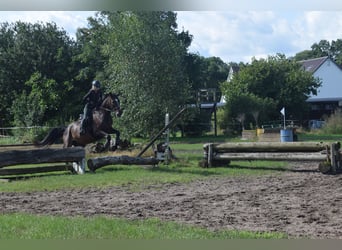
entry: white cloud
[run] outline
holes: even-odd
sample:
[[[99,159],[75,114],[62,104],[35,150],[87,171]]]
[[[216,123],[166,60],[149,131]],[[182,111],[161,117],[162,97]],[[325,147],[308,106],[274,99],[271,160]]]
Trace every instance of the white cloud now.
[[[267,54],[265,47],[275,47],[272,44],[272,36],[274,36],[274,28],[272,25],[276,17],[270,10],[265,12],[195,12],[191,13],[185,12],[178,12],[178,21],[179,27],[189,31],[194,37],[193,44],[191,48],[191,52],[205,52],[205,56],[217,56],[226,62],[233,61],[249,61],[252,57],[256,57]]]
[[[201,55],[206,57],[213,56],[219,57],[226,62],[249,62],[252,57],[259,58],[263,58],[278,53],[282,53],[288,56],[292,56],[299,52],[310,48],[313,43],[317,43],[323,39],[330,41],[342,38],[342,11],[296,11],[292,10],[282,11],[251,11],[237,10],[235,11],[185,11],[177,12],[177,21],[179,30],[188,30],[194,37],[190,50],[192,52],[197,52]],[[54,21],[57,25],[67,31],[69,35],[74,36],[77,28],[87,26],[87,17],[96,15],[94,11],[24,11],[18,12],[8,11],[0,11],[0,22],[14,22],[18,20],[29,22],[38,22],[36,21],[49,22]]]
[[[93,11],[0,11],[0,22],[8,22],[10,23],[18,21],[28,22],[32,23],[39,22],[47,23],[45,22],[56,22],[57,26],[64,29],[70,36],[74,37],[76,32],[77,28],[87,26],[87,17],[93,16],[96,13]]]
[[[264,57],[278,53],[282,53],[288,56],[292,56],[302,50],[309,49],[313,43],[318,42],[323,39],[330,41],[341,38],[342,30],[342,13],[329,11],[328,12],[308,11],[285,11],[280,12],[272,11],[237,11],[233,12],[177,12],[179,27],[189,31],[194,37],[190,51],[199,53],[204,56],[215,56],[219,57],[226,62],[238,62],[242,61],[247,62],[253,57],[257,58]]]

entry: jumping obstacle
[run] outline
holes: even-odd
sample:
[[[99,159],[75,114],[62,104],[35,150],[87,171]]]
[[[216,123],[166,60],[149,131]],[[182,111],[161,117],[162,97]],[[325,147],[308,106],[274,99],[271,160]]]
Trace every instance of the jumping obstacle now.
[[[341,160],[340,143],[331,143],[331,144],[319,142],[256,142],[258,143],[250,142],[245,142],[243,143],[208,143],[203,145],[204,153],[204,159],[200,164],[204,167],[221,166],[226,165],[235,160],[259,160],[282,161],[311,161],[320,162],[319,169],[322,173],[332,172],[334,173],[341,168]]]
[[[137,157],[141,157],[146,151],[149,147],[151,147],[154,142],[167,130],[171,128],[180,117],[187,109],[187,107],[184,107],[176,114],[172,120],[167,122],[167,123],[164,127],[164,128],[159,131],[150,141],[140,152],[137,156]]]
[[[91,158],[87,160],[87,165],[90,171],[94,172],[99,168],[110,165],[156,165],[161,161],[155,158],[129,157],[131,156],[121,155],[123,156],[119,156],[115,157],[113,156],[103,157]]]
[[[49,148],[45,149],[21,150],[13,150],[0,152],[0,176],[8,175],[29,174],[46,172],[59,171],[64,171],[68,170],[82,174],[85,172],[85,149],[82,147],[70,147],[72,148],[57,149],[53,149]],[[1,169],[6,167],[19,165],[32,164],[40,164],[43,163],[71,163],[71,165],[42,166],[32,167],[15,168]]]

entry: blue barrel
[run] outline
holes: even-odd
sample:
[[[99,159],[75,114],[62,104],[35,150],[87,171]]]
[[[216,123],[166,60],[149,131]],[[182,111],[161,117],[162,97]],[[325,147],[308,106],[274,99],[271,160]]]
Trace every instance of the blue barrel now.
[[[283,142],[293,142],[293,130],[291,129],[283,129],[281,130],[280,131],[280,141]]]

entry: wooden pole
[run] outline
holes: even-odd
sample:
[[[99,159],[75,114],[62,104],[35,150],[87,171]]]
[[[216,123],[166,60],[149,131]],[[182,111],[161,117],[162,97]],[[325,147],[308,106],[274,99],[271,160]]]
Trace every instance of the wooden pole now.
[[[213,150],[216,152],[317,152],[325,150],[330,147],[329,144],[324,143],[320,142],[244,142],[240,143],[213,143]],[[205,148],[207,144],[204,144]]]
[[[213,106],[214,120],[214,134],[216,138],[217,135],[217,107],[216,107],[217,105],[216,100]]]
[[[157,135],[154,136],[151,140],[141,151],[137,156],[137,157],[141,157],[152,144],[168,129],[172,126],[174,125],[174,123],[187,108],[186,106],[185,108],[181,109],[169,123],[164,128],[159,131]]]
[[[95,172],[96,169],[109,165],[155,165],[159,163],[159,160],[155,158],[150,158],[132,157],[124,155],[123,156],[113,157],[100,157],[88,159],[87,163],[88,167],[91,171]]]
[[[18,175],[29,174],[33,174],[60,171],[72,171],[72,173],[74,169],[73,169],[72,165],[57,165],[53,166],[42,166],[34,167],[26,168],[28,167],[22,168],[6,168],[0,169],[0,176]]]
[[[24,150],[15,150],[0,152],[0,168],[7,166],[10,166],[24,164],[33,164],[46,163],[69,162],[78,162],[82,161],[85,157],[85,149],[82,147],[70,147],[72,148],[56,149],[52,149],[50,148],[46,149]]]
[[[282,161],[323,161],[327,159],[327,155],[326,154],[316,153],[310,153],[288,152],[283,152],[279,153],[271,152],[260,152],[256,153],[217,153],[213,158],[213,162],[217,161],[238,160],[259,160]]]

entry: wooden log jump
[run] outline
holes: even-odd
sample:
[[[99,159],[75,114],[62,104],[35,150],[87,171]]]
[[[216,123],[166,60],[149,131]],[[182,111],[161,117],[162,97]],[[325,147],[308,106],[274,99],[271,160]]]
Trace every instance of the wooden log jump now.
[[[307,142],[260,142],[256,143],[252,142],[247,142],[243,143],[208,143],[203,145],[204,153],[204,159],[202,163],[203,167],[208,167],[226,164],[234,160],[260,160],[283,161],[314,161],[323,163],[325,164],[320,164],[319,169],[322,172],[328,172],[330,171],[334,173],[340,168],[341,164],[342,154],[340,151],[340,143]]]
[[[327,143],[319,142],[243,142],[241,143],[212,143],[211,144],[215,152],[317,152],[325,150],[331,146]],[[204,144],[204,149],[211,143],[208,144]]]
[[[115,157],[114,156],[102,157],[92,158],[88,159],[87,163],[89,170],[93,171],[94,172],[99,168],[109,165],[115,165],[119,164],[124,165],[154,165],[159,164],[160,160],[153,158],[132,157],[124,155],[123,156],[119,156]]]
[[[307,153],[289,152],[285,152],[281,153],[273,152],[272,153],[268,152],[260,152],[258,153],[219,153],[215,155],[214,160],[217,161],[224,160],[222,161],[231,160],[259,160],[282,161],[323,161],[327,159],[327,155],[325,153],[319,154],[321,153]]]
[[[85,149],[82,147],[70,147],[72,148],[57,149],[53,149],[49,148],[45,149],[23,150],[13,150],[0,152],[0,171],[0,175],[22,174],[26,174],[44,172],[58,171],[74,169],[78,173],[84,173],[85,167]],[[67,166],[50,166],[29,168],[7,169],[1,169],[2,168],[10,166],[28,164],[55,163],[62,163],[72,163],[72,165]]]

